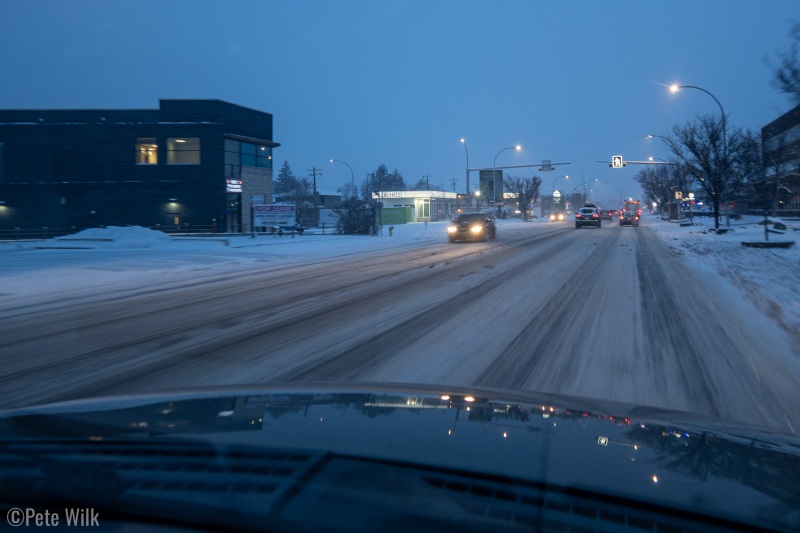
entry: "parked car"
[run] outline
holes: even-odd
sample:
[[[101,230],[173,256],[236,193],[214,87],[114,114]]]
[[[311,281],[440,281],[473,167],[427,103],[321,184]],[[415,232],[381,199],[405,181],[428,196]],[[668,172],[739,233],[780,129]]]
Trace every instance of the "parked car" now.
[[[486,213],[481,212],[477,213],[461,213],[448,227],[448,238],[450,243],[460,240],[466,241],[473,240],[485,241],[489,238],[495,238],[496,234],[496,227],[493,219],[489,217]]]
[[[594,207],[587,207],[585,206],[580,208],[576,214],[575,223],[576,230],[585,225],[597,226],[595,227],[600,228],[602,223],[598,209]]]

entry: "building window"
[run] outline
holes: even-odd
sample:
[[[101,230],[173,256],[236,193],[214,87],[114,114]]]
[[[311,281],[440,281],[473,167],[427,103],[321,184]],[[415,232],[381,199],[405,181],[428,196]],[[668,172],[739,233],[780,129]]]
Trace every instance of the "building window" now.
[[[241,175],[241,168],[240,143],[237,141],[229,139],[225,139],[224,143],[225,153],[224,157],[225,173],[225,177],[231,179],[239,179]]]
[[[200,164],[200,138],[184,137],[167,138],[167,164],[171,165],[194,164]]]
[[[272,169],[272,151],[271,147],[260,145],[257,148],[257,167]]]
[[[241,162],[242,166],[257,167],[257,159],[256,155],[257,149],[256,145],[250,143],[242,142],[240,143],[241,149]]]
[[[229,139],[225,139],[225,176],[236,178],[240,174],[242,166],[257,167],[261,168],[272,169],[272,148],[268,146]]]
[[[151,138],[137,138],[136,141],[135,155],[136,159],[136,164],[149,165],[153,165],[157,164],[157,143],[156,138]]]

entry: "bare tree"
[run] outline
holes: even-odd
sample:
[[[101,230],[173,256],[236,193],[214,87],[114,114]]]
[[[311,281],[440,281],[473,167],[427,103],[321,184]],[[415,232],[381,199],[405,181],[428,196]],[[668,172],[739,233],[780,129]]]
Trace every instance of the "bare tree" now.
[[[670,194],[671,189],[677,182],[675,169],[673,165],[666,165],[660,164],[646,167],[635,174],[634,178],[640,185],[644,194],[646,203],[650,205],[654,202],[658,204],[663,211],[669,203],[671,199]]]
[[[722,201],[742,198],[748,184],[759,179],[761,175],[760,152],[760,141],[754,133],[735,128],[725,132],[721,119],[715,116],[704,116],[684,126],[674,126],[673,135],[667,138],[667,143],[678,163],[678,176],[698,181],[707,199],[713,207],[715,219],[715,227],[719,227],[720,206]]]
[[[528,207],[539,198],[541,183],[541,178],[538,176],[529,177],[511,176],[504,180],[506,191],[513,194],[518,204],[520,210],[522,214],[523,220],[528,220],[527,215]]]
[[[410,190],[428,190],[441,191],[442,187],[438,185],[430,185],[429,181],[426,177],[422,177],[415,183],[410,187]]]
[[[728,160],[723,127],[720,119],[713,116],[703,116],[693,123],[682,126],[675,125],[673,131],[673,136],[667,137],[666,142],[678,161],[680,174],[698,180],[713,208],[715,220],[715,227],[719,227],[720,204],[728,190]]]
[[[772,85],[782,93],[785,93],[794,104],[800,104],[800,23],[795,23],[789,33],[791,43],[788,50],[779,56],[779,66],[775,67]]]
[[[350,182],[346,182],[339,187],[336,191],[341,194],[342,198],[358,198],[358,189],[355,185]]]

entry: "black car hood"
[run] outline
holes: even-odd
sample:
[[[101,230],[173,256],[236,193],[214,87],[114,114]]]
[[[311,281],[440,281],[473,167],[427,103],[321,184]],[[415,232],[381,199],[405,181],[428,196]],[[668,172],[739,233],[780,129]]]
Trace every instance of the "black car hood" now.
[[[409,494],[426,495],[427,513],[443,511],[428,498],[443,494],[448,505],[457,502],[459,523],[474,518],[478,527],[497,527],[490,514],[509,528],[580,523],[605,532],[648,523],[675,526],[670,520],[685,519],[703,529],[767,528],[786,531],[800,529],[800,442],[796,437],[682,413],[572,397],[482,389],[436,388],[411,385],[372,385],[291,384],[254,388],[220,388],[165,395],[83,400],[0,413],[0,491],[5,501],[45,494],[57,501],[57,490],[43,491],[41,480],[47,477],[46,467],[36,474],[38,490],[21,490],[26,484],[18,457],[42,457],[50,466],[66,453],[72,460],[81,454],[93,464],[104,464],[100,456],[114,456],[113,465],[126,465],[121,471],[103,471],[115,480],[114,490],[105,489],[105,498],[117,503],[138,489],[124,482],[145,466],[133,466],[117,456],[126,445],[134,448],[136,457],[158,457],[155,470],[198,443],[215,452],[208,456],[217,465],[222,456],[263,452],[298,458],[297,469],[272,503],[247,507],[275,518],[274,524],[293,530],[298,522],[278,521],[279,515],[303,500],[298,494],[312,486],[316,476],[342,485],[367,483],[369,495],[387,491],[393,506],[405,502]],[[68,483],[56,467],[57,484],[74,495],[84,489],[71,478],[98,473],[72,464]],[[342,529],[382,527],[391,522],[352,522],[357,514],[342,513]],[[397,469],[410,469],[422,476],[424,489],[399,475]],[[316,508],[332,499],[328,488],[312,491]],[[153,451],[154,445],[169,445],[174,455]],[[311,529],[330,525],[305,516]],[[338,503],[326,516],[343,512]]]

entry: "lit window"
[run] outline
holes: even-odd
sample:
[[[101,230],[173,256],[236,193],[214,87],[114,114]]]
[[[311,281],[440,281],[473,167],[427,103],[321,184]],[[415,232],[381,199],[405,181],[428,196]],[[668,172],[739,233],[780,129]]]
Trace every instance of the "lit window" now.
[[[272,151],[271,147],[260,145],[259,144],[257,154],[257,167],[267,168],[272,169]]]
[[[153,165],[157,164],[157,147],[158,149],[156,138],[136,138],[135,158],[136,164],[147,165]]]
[[[200,164],[200,138],[190,137],[179,137],[175,138],[167,138],[167,164],[173,165],[188,164]]]

